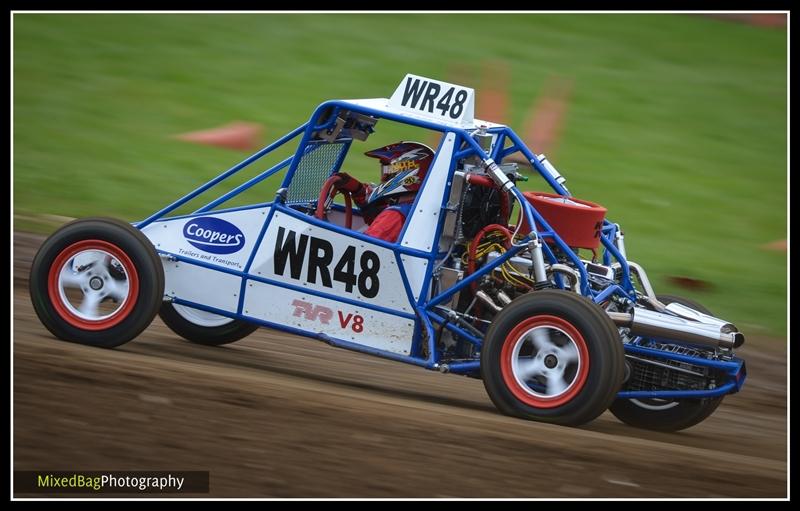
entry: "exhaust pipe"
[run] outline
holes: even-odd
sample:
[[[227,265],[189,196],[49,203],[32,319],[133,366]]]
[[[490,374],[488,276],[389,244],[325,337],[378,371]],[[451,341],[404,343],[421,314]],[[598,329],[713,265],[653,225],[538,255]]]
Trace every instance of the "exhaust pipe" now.
[[[737,331],[733,325],[722,320],[685,308],[696,314],[696,320],[686,318],[643,309],[634,309],[634,313],[606,312],[616,325],[630,328],[632,334],[648,337],[657,337],[718,348],[722,347],[728,349],[737,348],[744,344],[745,339],[743,334]],[[677,309],[668,304],[668,310]],[[682,310],[686,315],[690,314]]]
[[[484,304],[488,306],[496,313],[502,312],[502,307],[498,306],[490,296],[482,290],[478,290],[475,294],[477,298],[481,300]]]
[[[693,321],[718,326],[723,333],[733,333],[738,331],[734,325],[726,321],[720,319],[700,312],[676,302],[665,305],[667,310],[683,318]]]

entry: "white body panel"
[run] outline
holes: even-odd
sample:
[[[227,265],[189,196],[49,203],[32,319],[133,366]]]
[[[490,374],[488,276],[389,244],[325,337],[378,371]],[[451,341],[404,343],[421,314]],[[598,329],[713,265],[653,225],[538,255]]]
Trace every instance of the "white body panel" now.
[[[414,329],[413,320],[344,303],[251,280],[246,286],[244,307],[242,313],[246,316],[307,331],[326,334],[331,337],[382,350],[409,356]]]
[[[455,134],[448,132],[440,149],[433,166],[428,172],[428,176],[411,217],[410,223],[401,240],[402,246],[418,249],[426,252],[431,250],[439,221],[441,216],[444,193],[448,180],[448,172],[455,147]]]
[[[367,301],[378,306],[409,313],[413,312],[393,251],[355,238],[313,225],[288,215],[276,212],[273,216],[250,269],[249,274],[355,300]],[[335,268],[350,246],[355,250],[355,272],[361,274],[360,262],[365,252],[371,252],[377,255],[380,265],[377,275],[379,284],[376,296],[364,296],[356,284],[349,291],[345,283],[335,279],[333,275]],[[314,268],[309,268],[311,255],[311,238],[330,243],[332,250],[331,258],[328,267],[328,279],[323,278]],[[275,259],[276,247],[279,241],[286,246],[288,233],[293,233],[294,239],[293,246],[300,247],[302,235],[307,237],[302,257],[297,259],[295,267],[290,259],[282,264]],[[418,295],[421,286],[421,282],[415,291]]]
[[[159,250],[195,260],[200,264],[162,259],[165,273],[165,295],[242,316],[332,337],[367,347],[404,355],[410,355],[415,320],[335,300],[336,295],[408,314],[414,314],[396,258],[392,250],[314,225],[292,216],[275,212],[259,247],[254,246],[270,208],[254,208],[240,211],[204,214],[155,222],[142,230]],[[246,282],[242,310],[238,311],[242,277],[200,265],[205,264],[243,271],[252,251],[256,252],[249,274],[325,293],[331,298],[320,297],[310,292],[297,291],[277,285],[251,280]],[[418,300],[428,262],[422,258],[405,256],[402,262],[407,269],[414,299]],[[381,263],[366,281],[375,296],[364,296],[360,291],[363,269],[362,256],[368,252]],[[331,262],[317,267],[314,283],[309,278],[313,246],[320,255],[319,244],[327,244]],[[352,274],[355,281],[348,292],[347,279],[336,280],[334,271],[341,259],[348,260],[344,253],[349,253],[354,267],[341,269]],[[211,239],[236,240],[236,247],[223,247],[229,254],[210,253],[200,248]],[[284,262],[280,272],[276,272],[275,256],[279,228],[283,233]],[[208,234],[214,225],[228,231],[218,235]],[[302,258],[298,253],[301,237],[306,236]],[[291,245],[287,233],[293,230],[295,238]],[[319,273],[328,273],[328,285]],[[377,288],[372,288],[372,279],[378,280]],[[288,253],[295,249],[294,262]],[[207,234],[207,238],[195,236],[199,233]],[[242,238],[234,238],[234,233],[241,233]],[[210,250],[221,250],[212,244]]]
[[[270,208],[262,207],[235,211],[215,213],[211,212],[187,218],[168,219],[154,222],[141,230],[150,240],[158,251],[164,251],[217,266],[240,271],[244,271],[248,258],[251,253]],[[201,219],[211,218],[221,220],[231,224],[240,231],[243,236],[240,245],[235,251],[228,253],[217,253],[191,244],[184,233],[184,229]]]
[[[389,98],[365,98],[363,99],[348,99],[343,101],[359,106],[373,109],[382,112],[396,115],[410,119],[429,121],[432,120],[422,115],[397,109],[391,106]],[[441,124],[445,126],[470,130],[476,129],[481,126],[489,128],[505,126],[500,124],[475,118],[470,125],[462,125],[454,123],[448,123],[436,122],[436,124]]]
[[[413,297],[415,301],[419,300],[422,287],[424,283],[428,264],[427,260],[420,258],[406,255],[402,255],[400,258],[414,296]]]
[[[163,261],[165,276],[165,295],[198,303],[233,313],[237,312],[242,277],[180,261]]]

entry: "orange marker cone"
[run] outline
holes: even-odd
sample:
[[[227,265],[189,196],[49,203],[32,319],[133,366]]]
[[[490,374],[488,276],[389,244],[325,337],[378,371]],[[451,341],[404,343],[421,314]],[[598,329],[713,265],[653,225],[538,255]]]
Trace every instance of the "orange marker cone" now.
[[[524,135],[526,145],[538,154],[547,154],[551,160],[557,146],[572,89],[573,83],[571,79],[553,75],[547,78],[543,90],[526,119]]]
[[[481,77],[481,89],[476,93],[477,99],[475,116],[480,119],[501,124],[508,124],[508,87],[509,73],[508,64],[501,60],[490,60],[483,62]]]
[[[257,123],[237,121],[225,125],[207,130],[197,131],[176,135],[176,139],[200,144],[216,146],[236,150],[252,151],[261,147],[261,136],[263,132],[263,126]]]
[[[787,251],[787,240],[778,240],[762,245],[761,248],[763,249],[775,251]]]

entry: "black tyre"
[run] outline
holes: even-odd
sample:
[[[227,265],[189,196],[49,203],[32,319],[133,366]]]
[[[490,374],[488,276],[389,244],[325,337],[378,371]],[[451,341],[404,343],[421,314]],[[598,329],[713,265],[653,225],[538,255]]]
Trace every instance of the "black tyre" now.
[[[618,399],[611,405],[610,410],[618,419],[629,425],[640,428],[661,431],[676,431],[688,428],[701,422],[711,415],[721,403],[724,396],[714,398],[696,399]],[[658,295],[658,300],[665,304],[676,302],[708,315],[714,315],[702,305],[692,300],[682,297],[667,295]]]
[[[583,297],[566,291],[541,290],[516,298],[495,317],[486,335],[481,354],[481,373],[487,393],[497,408],[504,413],[532,420],[575,426],[591,421],[605,411],[614,399],[623,379],[624,365],[624,354],[618,331],[608,316],[597,306]]]
[[[141,232],[127,223],[112,218],[88,218],[74,221],[61,227],[44,242],[33,260],[29,282],[30,295],[36,314],[47,329],[59,339],[94,346],[109,348],[124,344],[139,335],[154,318],[163,299],[164,281],[163,267],[153,246]]]
[[[249,335],[260,327],[256,324],[210,313],[186,306],[172,303],[164,302],[159,311],[159,316],[172,331],[191,342],[204,345],[216,346],[235,342]]]

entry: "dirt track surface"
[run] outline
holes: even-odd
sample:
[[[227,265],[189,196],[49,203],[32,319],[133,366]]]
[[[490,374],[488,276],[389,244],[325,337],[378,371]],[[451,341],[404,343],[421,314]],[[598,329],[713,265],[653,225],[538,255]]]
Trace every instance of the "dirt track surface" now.
[[[479,380],[437,373],[327,346],[317,341],[264,329],[229,347],[203,347],[180,340],[157,319],[140,337],[114,351],[56,341],[40,323],[31,308],[25,280],[32,255],[42,238],[18,233],[15,237],[14,286],[14,425],[14,470],[210,470],[211,493],[193,496],[301,498],[305,497],[682,498],[730,497],[787,498],[786,344],[783,340],[752,338],[738,353],[747,361],[749,377],[742,393],[727,397],[715,414],[698,426],[673,435],[639,430],[622,424],[608,412],[581,429],[523,421],[498,414]]]

